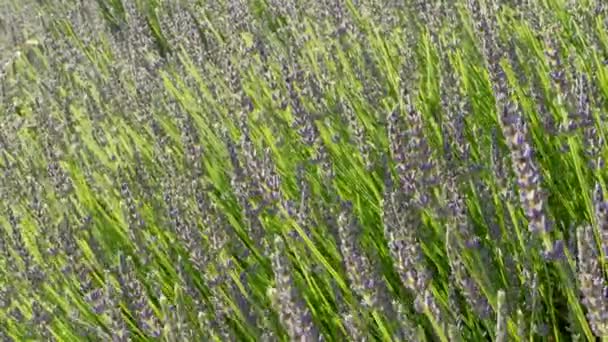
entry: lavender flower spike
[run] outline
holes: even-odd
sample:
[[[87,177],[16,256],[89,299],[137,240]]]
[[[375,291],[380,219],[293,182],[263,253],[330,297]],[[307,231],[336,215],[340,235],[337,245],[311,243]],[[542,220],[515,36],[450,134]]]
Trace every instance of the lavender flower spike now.
[[[531,232],[544,233],[549,231],[549,226],[544,211],[544,200],[540,182],[541,182],[541,177],[537,167],[533,159],[533,148],[527,140],[528,133],[525,124],[520,116],[518,107],[516,103],[508,100],[502,107],[503,112],[504,132],[506,140],[510,150],[513,170],[517,178],[517,182],[520,196],[520,203],[529,222],[528,227]]]
[[[602,273],[599,259],[599,255],[594,237],[593,228],[590,226],[579,227],[577,232],[578,248],[578,274],[579,284],[583,297],[583,303],[587,310],[587,318],[593,332],[596,336],[601,337],[608,336],[608,299],[606,295],[608,287]]]
[[[275,307],[277,307],[282,323],[286,326],[289,336],[292,341],[314,341],[318,340],[318,334],[312,322],[312,316],[306,305],[299,296],[289,265],[289,261],[285,254],[286,250],[285,243],[281,237],[277,236],[274,241],[275,251],[272,256],[272,264],[275,275],[276,289],[273,290],[273,298]]]

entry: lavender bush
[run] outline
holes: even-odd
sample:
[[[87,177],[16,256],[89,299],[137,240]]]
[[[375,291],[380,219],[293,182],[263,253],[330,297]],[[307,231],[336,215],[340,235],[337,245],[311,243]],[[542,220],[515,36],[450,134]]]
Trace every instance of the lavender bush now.
[[[608,6],[601,0],[492,1],[264,0],[199,1],[195,0],[5,0],[0,3],[0,335],[2,341],[588,341],[608,340],[608,173],[605,166],[608,128]]]

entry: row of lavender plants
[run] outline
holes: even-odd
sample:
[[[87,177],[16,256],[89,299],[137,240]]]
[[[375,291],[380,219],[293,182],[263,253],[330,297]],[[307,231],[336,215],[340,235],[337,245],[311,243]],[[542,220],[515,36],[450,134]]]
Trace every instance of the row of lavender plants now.
[[[608,338],[608,191],[605,165],[608,99],[608,6],[601,0],[461,0],[457,1],[301,0],[5,0],[1,15],[0,104],[0,341],[594,341]]]

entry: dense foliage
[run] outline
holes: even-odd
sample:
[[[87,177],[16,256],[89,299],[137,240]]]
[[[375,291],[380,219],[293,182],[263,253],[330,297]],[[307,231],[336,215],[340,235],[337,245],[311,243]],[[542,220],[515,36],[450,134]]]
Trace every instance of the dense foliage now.
[[[562,341],[608,339],[608,174],[605,170],[608,98],[608,7],[603,0],[462,0],[458,1],[300,0],[2,0],[0,16],[0,335],[2,341],[321,341],[518,341],[531,340]]]

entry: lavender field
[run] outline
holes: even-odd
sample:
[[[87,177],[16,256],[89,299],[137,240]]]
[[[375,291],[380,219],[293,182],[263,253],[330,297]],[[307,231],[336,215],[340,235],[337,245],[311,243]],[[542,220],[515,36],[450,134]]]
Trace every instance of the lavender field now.
[[[440,341],[608,341],[608,78],[608,2],[599,0],[0,0],[0,341]]]

